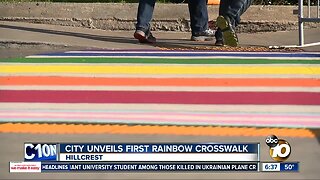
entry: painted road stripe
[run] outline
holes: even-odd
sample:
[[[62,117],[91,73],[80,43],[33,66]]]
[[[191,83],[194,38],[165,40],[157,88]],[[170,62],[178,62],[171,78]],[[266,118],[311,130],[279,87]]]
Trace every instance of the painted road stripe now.
[[[108,65],[102,66],[92,65],[88,66],[74,65],[0,65],[0,73],[81,73],[104,74],[253,74],[257,75],[272,74],[282,74],[315,75],[320,75],[320,67],[314,66],[248,66],[150,66],[152,65],[140,66],[136,65],[124,66],[116,65],[112,66]]]
[[[209,127],[195,126],[162,126],[140,125],[134,125],[136,126],[128,125],[97,125],[67,124],[39,124],[31,123],[33,124],[25,123],[22,124],[18,123],[5,123],[0,125],[0,133],[20,133],[53,134],[129,134],[152,135],[162,135],[207,136],[238,136],[242,137],[244,136],[261,137],[265,137],[271,134],[276,134],[281,137],[289,137],[312,138],[317,136],[311,131],[307,129],[279,128],[257,128],[249,127],[251,128],[228,127],[215,127],[207,126]]]
[[[0,102],[24,102],[65,103],[149,103],[172,104],[248,104],[265,105],[269,104],[290,105],[320,105],[320,93],[308,92],[167,92],[145,91],[52,91],[30,90],[2,90],[0,96],[1,94]]]
[[[215,53],[205,52],[181,52],[177,53],[169,52],[150,52],[142,58],[151,57],[141,62],[135,58],[135,64],[126,57],[142,57],[143,52],[128,52],[124,53],[116,52],[90,52],[74,52],[60,53],[69,58],[55,59],[53,54],[49,55],[51,63],[77,63],[79,64],[52,64],[48,65],[32,64],[24,65],[23,62],[40,63],[46,59],[36,58],[3,62],[0,71],[5,79],[6,73],[13,74],[33,73],[31,75],[56,73],[63,76],[90,74],[96,76],[100,74],[111,76],[121,75],[129,79],[134,75],[146,76],[155,75],[161,76],[166,75],[197,76],[210,75],[233,75],[239,77],[246,75],[254,75],[254,77],[269,76],[283,77],[292,75],[300,77],[309,75],[307,86],[296,85],[297,82],[285,82],[280,86],[270,83],[269,89],[264,86],[257,85],[253,82],[243,82],[247,87],[236,85],[239,81],[235,82],[229,86],[220,85],[216,82],[209,88],[203,85],[187,86],[183,85],[186,81],[178,86],[167,84],[163,87],[150,82],[151,86],[132,84],[134,85],[103,85],[95,84],[71,85],[63,84],[59,86],[54,84],[46,85],[1,85],[2,89],[10,88],[18,90],[0,90],[0,101],[4,98],[3,104],[7,110],[9,104],[13,106],[20,102],[28,104],[27,109],[35,108],[34,104],[49,106],[46,102],[53,103],[58,109],[62,107],[59,103],[71,102],[80,105],[86,110],[91,102],[95,105],[90,108],[96,109],[95,103],[106,103],[99,105],[108,106],[114,103],[127,103],[113,108],[124,110],[140,103],[140,112],[144,108],[152,109],[147,102],[157,106],[156,111],[163,112],[159,105],[166,105],[165,108],[174,107],[172,111],[188,112],[183,104],[193,104],[189,107],[194,112],[207,110],[195,106],[206,104],[227,104],[231,106],[254,104],[251,108],[245,111],[232,111],[236,112],[246,112],[257,113],[257,106],[266,104],[262,110],[269,115],[253,114],[232,116],[228,115],[214,116],[201,116],[197,115],[190,117],[186,115],[166,115],[148,116],[131,113],[130,116],[124,116],[120,113],[116,114],[107,114],[102,117],[79,114],[70,116],[66,113],[50,114],[31,114],[27,112],[11,114],[0,114],[0,120],[7,121],[15,121],[80,122],[109,123],[182,124],[248,126],[261,126],[302,127],[320,128],[317,115],[309,116],[296,114],[277,116],[272,114],[272,106],[276,111],[291,112],[319,112],[318,106],[311,106],[320,104],[320,95],[317,82],[309,78],[320,74],[320,65],[318,68],[320,53],[246,53],[229,53],[219,52]],[[97,56],[120,57],[119,59],[112,59],[96,58]],[[300,91],[298,92],[265,92],[271,88],[275,91]],[[290,105],[281,110],[273,105]],[[212,57],[216,58],[221,56],[229,59],[212,60]],[[229,111],[244,108],[237,107],[224,110]],[[52,89],[61,89],[61,87],[69,90],[53,91]],[[190,64],[187,66],[178,66],[173,64]],[[237,91],[245,92],[220,92],[229,90]],[[38,90],[44,88],[51,89],[51,91]],[[78,63],[99,63],[82,65]],[[223,64],[235,64],[232,66],[223,66]],[[78,106],[74,105],[75,110],[79,112]],[[145,91],[149,89],[152,90],[157,89],[157,91]],[[87,55],[90,61],[85,61]],[[264,92],[249,92],[250,90]],[[181,92],[186,90],[195,92]],[[303,91],[317,91],[312,93]],[[20,89],[27,88],[26,92]],[[109,65],[100,63],[113,63]],[[200,64],[213,64],[200,66]],[[103,80],[97,83],[105,83]],[[310,106],[312,110],[306,110]],[[76,59],[78,55],[82,58]],[[114,63],[125,63],[118,65]],[[158,65],[147,65],[152,63]],[[177,91],[173,93],[170,89]],[[205,92],[211,90],[216,92]],[[289,65],[279,65],[280,63]],[[30,88],[35,90],[30,92]],[[138,92],[133,90],[143,90]],[[162,103],[172,103],[171,105]],[[285,59],[291,59],[291,62]],[[268,84],[265,80],[263,83]],[[263,66],[258,64],[266,64]],[[124,81],[120,83],[128,83]]]
[[[320,115],[291,115],[255,114],[245,114],[237,113],[239,114],[232,113],[234,114],[226,113],[223,114],[219,113],[188,113],[166,112],[128,112],[130,111],[124,112],[71,112],[73,111],[65,112],[60,112],[56,111],[50,112],[38,112],[22,111],[16,110],[18,111],[0,111],[0,118],[17,118],[30,117],[37,118],[35,117],[42,118],[106,118],[110,119],[115,118],[122,118],[135,119],[144,118],[152,120],[153,119],[181,119],[194,121],[201,120],[227,119],[236,119],[234,120],[241,119],[266,119],[270,118],[270,120],[277,121],[295,119],[298,121],[303,120],[309,121],[316,120],[320,121]]]
[[[10,122],[21,123],[25,122],[38,123],[83,123],[87,124],[88,123],[125,124],[131,124],[164,125],[193,125],[197,126],[201,125],[202,126],[226,126],[249,127],[272,127],[295,128],[320,128],[320,123],[316,121],[309,121],[299,122],[290,120],[288,121],[284,120],[280,122],[275,122],[268,120],[248,120],[244,119],[240,120],[224,120],[218,119],[215,121],[206,121],[202,120],[196,121],[174,120],[167,120],[169,119],[161,120],[162,119],[157,120],[135,119],[116,119],[118,118],[110,119],[83,119],[79,118],[75,119],[68,119],[58,118],[54,119],[50,118],[13,118],[15,119],[10,118],[4,119],[0,118],[0,122],[6,122],[4,123]]]
[[[34,76],[5,76],[0,78],[0,85],[3,86],[35,85],[44,85],[48,86],[52,85],[93,86],[193,86],[197,87],[206,86],[210,86],[214,87],[218,86],[231,87],[244,86],[255,87],[259,86],[268,87],[320,87],[320,80],[312,78],[128,78],[86,77],[64,77],[48,76],[44,77]]]
[[[269,52],[263,51],[222,51],[202,50],[162,50],[152,49],[148,50],[142,49],[120,49],[112,50],[105,49],[101,50],[84,50],[76,51],[78,50],[72,51],[67,51],[62,53],[142,53],[146,54],[160,53],[170,53],[174,54],[181,53],[194,53],[213,54],[219,54],[223,53],[230,54],[271,54],[269,53],[276,54],[316,54],[320,55],[320,52],[280,52],[272,51],[274,52],[267,51]]]
[[[309,105],[207,105],[175,104],[141,104],[131,103],[133,104],[110,103],[106,104],[102,103],[40,103],[0,103],[0,110],[17,110],[15,109],[24,110],[41,110],[45,111],[52,110],[66,111],[95,112],[107,112],[112,111],[121,112],[125,111],[136,112],[172,112],[199,113],[214,113],[212,112],[221,113],[249,113],[253,114],[258,113],[270,114],[274,113],[305,114],[315,114],[320,113],[320,109],[319,106]]]
[[[290,78],[297,79],[295,78],[308,79],[312,78],[315,79],[320,79],[320,76],[315,74],[309,74],[311,75],[305,74],[110,74],[82,73],[63,73],[53,72],[45,73],[41,73],[37,72],[39,73],[0,73],[0,77],[19,76],[32,76],[45,77],[49,76],[64,77],[80,77],[97,78],[95,77],[104,78]]]
[[[267,57],[263,56],[259,57],[251,56],[253,57],[247,56],[236,57],[234,56],[197,56],[193,57],[187,56],[117,56],[97,55],[84,55],[78,54],[80,55],[69,55],[65,56],[61,55],[57,56],[50,55],[50,56],[41,55],[33,56],[28,56],[25,58],[125,58],[141,58],[139,59],[146,58],[150,59],[153,58],[173,59],[211,59],[215,58],[220,59],[269,59],[288,60],[295,60],[299,59],[308,60],[319,60],[319,58],[317,57]]]
[[[6,110],[0,109],[0,115],[5,116],[7,115],[12,116],[20,116],[26,114],[32,116],[43,117],[49,115],[52,117],[72,117],[76,116],[83,117],[103,117],[107,116],[120,115],[124,117],[131,116],[156,117],[166,115],[166,116],[175,117],[191,118],[198,117],[212,118],[223,117],[230,117],[235,118],[239,117],[244,118],[252,117],[267,118],[273,117],[274,118],[280,118],[284,117],[291,118],[305,118],[318,119],[320,122],[320,113],[297,113],[291,112],[293,113],[276,112],[272,113],[268,112],[204,112],[182,111],[167,111],[165,110],[160,112],[158,111],[145,110],[141,111],[129,110],[93,110],[87,109],[89,110],[71,109],[4,109]]]
[[[221,53],[240,54],[248,54],[246,53],[253,54],[257,54],[255,53],[262,54],[279,53],[286,54],[291,53],[310,54],[320,54],[320,52],[316,52],[294,51],[287,51],[289,52],[281,51],[237,51],[239,50],[233,51],[220,50],[196,49],[191,49],[193,50],[187,49],[175,49],[162,48],[158,49],[96,49],[78,50],[74,50],[66,51],[63,53],[83,52],[83,53],[100,52],[104,52],[108,53],[109,52],[113,52],[122,53],[127,52],[132,53],[130,52],[136,53],[134,52],[141,53],[145,53],[143,52],[152,53],[156,52],[161,53],[186,53],[184,52],[191,53]]]
[[[34,85],[28,86],[22,85],[24,86],[12,86],[0,85],[0,90],[78,90],[101,91],[157,91],[161,92],[166,91],[175,92],[177,91],[182,92],[190,92],[194,91],[199,92],[316,92],[320,93],[320,87],[308,87],[310,88],[302,87],[204,87],[182,86],[70,86],[66,85],[54,86],[40,86]]]
[[[99,113],[59,112],[19,112],[0,112],[0,121],[7,122],[58,122],[78,122],[82,123],[86,122],[113,123],[130,123],[165,124],[172,124],[215,125],[230,125],[253,126],[261,126],[276,127],[280,126],[285,127],[297,127],[320,128],[320,119],[319,115],[315,116],[297,115],[258,115],[250,114],[252,115],[234,114],[198,114],[184,113],[186,114],[178,113],[129,113],[131,112],[123,113]]]
[[[226,59],[220,59],[216,58],[210,59],[199,59],[195,58],[189,59],[188,58],[182,59],[176,59],[154,58],[97,58],[87,58],[83,57],[77,58],[54,58],[25,58],[5,59],[1,59],[0,62],[5,63],[3,62],[10,63],[118,63],[153,64],[320,64],[320,58],[317,60],[292,59],[288,60],[284,59],[244,59],[246,58],[240,59],[236,58]]]
[[[115,52],[101,52],[79,53],[71,53],[73,52],[65,53],[57,53],[43,54],[31,56],[27,56],[31,58],[38,57],[72,57],[70,56],[77,57],[91,57],[95,56],[102,57],[139,57],[143,58],[148,57],[185,57],[189,58],[206,57],[230,57],[239,58],[243,57],[248,58],[284,58],[320,58],[320,54],[316,53],[241,53],[219,52],[190,52],[173,53],[167,52],[154,52],[150,53],[140,52],[135,52],[133,53],[129,51],[127,52],[121,52],[123,53]]]

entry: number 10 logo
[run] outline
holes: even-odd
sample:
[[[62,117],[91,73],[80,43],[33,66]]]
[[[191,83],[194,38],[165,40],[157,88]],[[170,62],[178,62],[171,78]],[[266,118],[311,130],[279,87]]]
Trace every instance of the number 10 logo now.
[[[269,152],[270,155],[273,160],[280,162],[284,161],[288,159],[291,153],[291,149],[290,145],[287,141],[282,139],[278,139],[276,136],[272,135],[270,136],[268,136],[266,140],[266,144],[270,147]]]

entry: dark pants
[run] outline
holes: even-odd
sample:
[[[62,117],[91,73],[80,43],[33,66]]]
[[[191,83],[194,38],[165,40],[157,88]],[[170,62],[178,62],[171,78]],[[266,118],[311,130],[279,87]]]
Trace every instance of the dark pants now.
[[[240,18],[243,13],[249,8],[253,1],[254,0],[221,0],[220,2],[219,11],[219,15],[221,16],[228,17],[230,20],[233,27],[237,27],[240,22]],[[222,34],[221,29],[218,28],[215,35],[216,37],[216,39],[222,39]]]
[[[205,31],[208,27],[208,19],[207,4],[207,0],[189,0],[188,2],[191,24],[192,35]],[[137,20],[136,29],[139,30],[146,32],[150,29],[150,23],[152,19],[154,9],[156,0],[139,0],[139,4],[137,16]]]

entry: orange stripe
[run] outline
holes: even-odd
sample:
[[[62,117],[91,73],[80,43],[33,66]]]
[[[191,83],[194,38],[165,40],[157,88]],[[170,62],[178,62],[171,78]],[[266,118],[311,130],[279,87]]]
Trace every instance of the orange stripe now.
[[[320,87],[320,82],[318,79],[296,78],[292,79],[284,78],[109,78],[97,77],[93,78],[89,77],[48,77],[26,76],[10,76],[8,77],[0,77],[0,85],[64,85],[71,85],[78,86],[76,85],[108,86],[227,86],[267,86],[290,87],[294,86],[307,87]]]
[[[160,135],[182,135],[205,136],[252,136],[254,137],[259,136],[266,137],[267,135],[274,134],[281,137],[291,137],[314,138],[315,136],[310,130],[306,129],[275,128],[260,128],[238,127],[221,127],[201,126],[197,127],[193,126],[175,126],[143,125],[137,125],[133,126],[125,125],[99,125],[67,124],[46,124],[28,123],[24,124],[18,123],[5,123],[0,125],[0,133],[29,133],[52,134],[125,134]]]

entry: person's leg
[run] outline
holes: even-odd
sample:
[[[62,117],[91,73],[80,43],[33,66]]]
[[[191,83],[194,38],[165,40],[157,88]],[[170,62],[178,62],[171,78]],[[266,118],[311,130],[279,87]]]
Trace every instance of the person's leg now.
[[[207,0],[189,0],[188,3],[189,12],[190,16],[191,25],[192,35],[191,39],[197,41],[208,41],[213,40],[214,31],[208,29],[208,17],[207,4]]]
[[[233,0],[220,0],[219,9],[219,16],[223,16],[226,11],[227,13],[228,8],[230,5],[232,1]],[[222,30],[218,27],[215,33],[216,42],[215,45],[218,46],[223,46],[224,44],[223,39],[223,35]]]
[[[192,34],[198,33],[203,31],[207,30],[208,26],[208,17],[207,4],[207,0],[190,0],[188,1],[188,5],[189,11],[191,24]]]
[[[248,9],[251,4],[253,0],[228,0],[228,2],[226,6],[224,3],[224,8],[220,9],[219,13],[220,15],[217,19],[217,26],[218,26],[220,30],[216,34],[216,38],[222,36],[218,33],[222,31],[224,44],[231,46],[237,46],[238,44],[238,40],[237,36],[235,32],[235,28],[240,22],[240,16]]]
[[[228,16],[235,27],[240,23],[240,18],[243,13],[249,8],[253,1],[254,0],[232,0],[232,2],[227,9],[224,15],[226,15]]]
[[[134,37],[143,43],[151,43],[156,41],[156,40],[152,35],[150,31],[150,23],[152,19],[154,8],[156,0],[139,0],[139,3],[137,15],[137,19],[136,30],[134,34]]]

